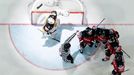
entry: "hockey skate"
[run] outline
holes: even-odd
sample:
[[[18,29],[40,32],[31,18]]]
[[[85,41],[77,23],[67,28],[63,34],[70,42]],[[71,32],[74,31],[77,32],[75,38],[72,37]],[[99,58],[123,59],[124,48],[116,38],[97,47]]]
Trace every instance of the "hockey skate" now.
[[[73,57],[69,54],[67,57],[68,61],[69,62],[73,64],[74,62],[74,61]]]
[[[74,59],[73,58],[70,54],[66,57],[62,57],[62,58],[64,62],[73,64],[74,63]],[[61,54],[61,56],[62,56],[62,55]]]
[[[121,73],[117,72],[114,70],[113,70],[111,75],[121,75]]]
[[[101,59],[103,60],[101,61],[106,61],[110,60],[110,57],[106,57]]]
[[[95,43],[92,42],[87,46],[92,47],[93,47],[93,44]]]
[[[100,42],[96,40],[95,42],[94,40],[94,45],[95,43],[94,47],[97,48],[98,47]]]
[[[82,48],[80,49],[79,50],[81,54],[83,53],[83,49]]]

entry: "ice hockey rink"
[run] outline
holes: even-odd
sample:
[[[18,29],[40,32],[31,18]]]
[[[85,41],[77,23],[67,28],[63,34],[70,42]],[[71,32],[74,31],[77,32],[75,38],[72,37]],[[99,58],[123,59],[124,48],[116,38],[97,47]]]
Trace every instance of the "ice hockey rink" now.
[[[87,53],[83,54],[80,54],[78,50],[79,48],[79,44],[77,36],[71,41],[72,46],[71,49],[71,53],[75,59],[74,64],[68,64],[62,61],[61,57],[59,55],[58,49],[63,42],[72,34],[78,30],[82,30],[86,28],[86,26],[72,25],[70,24],[66,25],[62,25],[58,37],[61,41],[60,43],[57,42],[51,39],[43,39],[42,37],[42,33],[37,29],[41,27],[39,26],[35,26],[31,25],[31,21],[29,13],[29,8],[31,8],[30,6],[33,2],[33,0],[3,0],[5,1],[0,1],[0,11],[1,9],[0,16],[0,69],[0,75],[54,75],[110,75],[112,70],[111,60],[107,62],[102,62],[101,60],[104,56],[104,52],[103,47],[95,48],[91,48],[85,51]],[[132,8],[134,7],[133,3],[134,1],[132,0],[123,0],[125,1],[119,0],[110,0],[112,1],[104,0],[99,1],[97,0],[81,0],[83,3],[85,7],[87,13],[86,15],[87,19],[86,24],[90,24],[89,25],[91,28],[93,24],[98,24],[103,18],[107,18],[106,19],[100,26],[101,27],[109,28],[113,28],[119,32],[120,36],[119,41],[123,48],[131,57],[132,58],[128,58],[124,53],[126,68],[126,69],[130,70],[125,72],[121,75],[132,75],[134,74],[133,69],[134,71],[134,53],[133,49],[134,43],[133,45],[134,39],[134,14],[133,16],[134,11]],[[71,5],[68,6],[72,7]]]

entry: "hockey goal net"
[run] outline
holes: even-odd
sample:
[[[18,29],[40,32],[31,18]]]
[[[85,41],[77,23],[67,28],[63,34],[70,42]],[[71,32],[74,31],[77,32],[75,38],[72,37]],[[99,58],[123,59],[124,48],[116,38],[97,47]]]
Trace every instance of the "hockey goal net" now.
[[[50,14],[51,11],[56,10],[65,10],[69,12],[69,15],[67,16],[63,15],[59,15],[56,17],[60,20],[60,24],[69,24],[78,25],[82,25],[84,23],[85,13],[82,3],[81,4],[80,0],[57,0],[59,1],[57,5],[56,3],[55,6],[53,2],[50,2],[50,5],[49,2],[46,2],[46,0],[37,0],[33,5],[32,9],[31,10],[31,23],[34,25],[43,25],[45,22],[47,18]],[[39,7],[40,5],[40,8],[37,9],[37,7]],[[54,0],[49,0],[49,1],[53,1]]]

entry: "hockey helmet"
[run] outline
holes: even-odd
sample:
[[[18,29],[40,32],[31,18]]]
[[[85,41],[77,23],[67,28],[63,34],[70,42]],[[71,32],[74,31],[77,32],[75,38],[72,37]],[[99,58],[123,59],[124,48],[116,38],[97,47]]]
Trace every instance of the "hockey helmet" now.
[[[48,23],[50,24],[54,24],[55,20],[51,17],[50,16],[47,20]]]
[[[70,43],[66,43],[65,45],[64,43],[64,49],[68,49],[72,46],[71,45]]]

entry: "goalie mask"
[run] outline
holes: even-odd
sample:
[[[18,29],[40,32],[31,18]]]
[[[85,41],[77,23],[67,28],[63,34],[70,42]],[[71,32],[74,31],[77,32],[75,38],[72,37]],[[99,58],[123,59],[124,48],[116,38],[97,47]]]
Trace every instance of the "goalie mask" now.
[[[57,12],[56,11],[52,11],[51,14],[52,15],[57,16]]]
[[[55,22],[55,20],[54,19],[50,17],[51,18],[48,18],[47,22],[50,24],[54,24]]]

